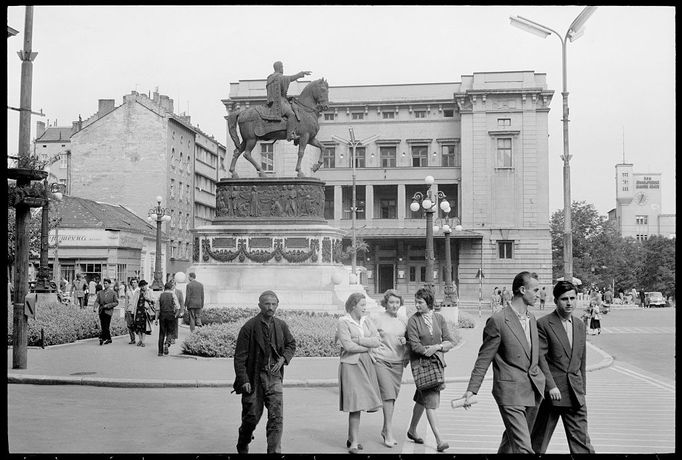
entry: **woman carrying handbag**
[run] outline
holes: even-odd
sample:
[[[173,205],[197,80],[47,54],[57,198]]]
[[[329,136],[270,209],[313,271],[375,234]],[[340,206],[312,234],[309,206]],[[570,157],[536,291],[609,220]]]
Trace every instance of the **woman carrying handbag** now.
[[[410,351],[410,363],[417,388],[413,399],[415,403],[409,428],[406,436],[417,444],[423,444],[425,440],[417,435],[416,429],[425,410],[427,418],[436,439],[438,452],[442,452],[449,448],[449,444],[441,439],[435,410],[440,406],[440,392],[445,388],[444,379],[444,372],[445,362],[443,354],[453,348],[453,340],[445,320],[442,315],[433,311],[434,297],[430,290],[422,288],[415,293],[415,305],[418,311],[409,318],[406,331],[407,341]]]

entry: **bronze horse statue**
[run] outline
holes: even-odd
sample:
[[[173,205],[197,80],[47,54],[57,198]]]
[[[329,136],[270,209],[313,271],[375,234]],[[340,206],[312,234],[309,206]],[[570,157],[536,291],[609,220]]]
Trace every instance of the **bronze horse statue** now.
[[[279,122],[265,121],[260,114],[268,109],[262,105],[238,111],[231,112],[228,116],[228,130],[235,147],[229,171],[232,178],[239,178],[234,168],[241,153],[255,167],[260,177],[266,177],[259,164],[250,155],[258,140],[286,140],[286,124],[285,119]],[[295,124],[299,139],[295,140],[294,145],[298,144],[298,158],[296,169],[297,177],[305,177],[301,170],[301,163],[308,143],[320,149],[320,156],[317,164],[313,165],[312,172],[317,171],[322,164],[322,153],[323,147],[315,137],[319,130],[318,119],[321,111],[325,110],[328,105],[328,82],[322,78],[309,83],[302,91],[299,97],[291,98],[291,105],[298,118]],[[242,138],[241,142],[237,131],[237,125]],[[224,170],[224,161],[222,167]]]

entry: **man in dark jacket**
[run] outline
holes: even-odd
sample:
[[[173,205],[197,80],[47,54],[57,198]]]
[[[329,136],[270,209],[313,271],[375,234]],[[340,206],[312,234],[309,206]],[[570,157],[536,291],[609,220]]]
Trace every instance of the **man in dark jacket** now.
[[[264,405],[268,411],[268,421],[266,426],[267,446],[267,453],[281,453],[281,441],[283,425],[283,400],[282,383],[285,364],[289,364],[294,355],[296,347],[294,339],[287,325],[283,320],[274,317],[279,300],[274,291],[264,291],[259,298],[259,307],[261,312],[243,325],[239,332],[235,349],[234,364],[236,379],[233,386],[237,393],[242,395],[242,423],[239,429],[237,448],[238,453],[248,453],[248,445],[253,438],[252,434],[261,418]]]
[[[111,287],[111,282],[109,278],[105,278],[103,282],[104,286],[102,290],[98,291],[95,300],[94,308],[98,313],[101,324],[101,332],[99,340],[100,345],[113,343],[112,342],[110,331],[110,325],[114,307],[118,306],[118,296]]]
[[[204,289],[203,284],[197,281],[195,272],[192,272],[188,274],[190,280],[186,288],[185,305],[189,314],[190,331],[194,332],[195,326],[202,327],[201,318],[201,312],[204,305]]]
[[[561,417],[571,454],[594,453],[587,430],[587,412],[585,399],[586,387],[586,329],[584,323],[571,314],[577,306],[576,289],[572,283],[560,280],[553,290],[554,301],[556,305],[555,311],[537,320],[541,356],[540,365],[546,377],[547,395],[540,405],[531,435],[533,449],[536,454],[544,454],[548,446],[560,416]]]

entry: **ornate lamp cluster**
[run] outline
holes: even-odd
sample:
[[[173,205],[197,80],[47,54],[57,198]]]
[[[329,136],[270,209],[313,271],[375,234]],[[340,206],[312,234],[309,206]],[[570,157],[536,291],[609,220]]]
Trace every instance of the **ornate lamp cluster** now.
[[[147,220],[151,223],[156,222],[156,252],[154,278],[151,289],[156,291],[163,290],[163,282],[161,250],[161,223],[171,221],[171,216],[167,214],[170,208],[162,208],[161,206],[162,196],[156,196],[157,205],[154,207],[149,209]]]

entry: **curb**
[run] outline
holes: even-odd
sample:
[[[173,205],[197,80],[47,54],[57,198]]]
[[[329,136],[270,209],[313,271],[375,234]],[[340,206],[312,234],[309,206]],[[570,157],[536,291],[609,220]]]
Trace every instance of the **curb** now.
[[[74,377],[60,376],[32,375],[7,373],[7,384],[63,385],[81,385],[105,387],[134,388],[203,388],[207,387],[220,388],[231,388],[234,382],[227,380],[191,380],[132,379],[120,378]],[[295,379],[289,380],[285,379],[282,387],[291,388],[338,387],[338,379]],[[611,366],[614,360],[609,354],[586,341],[586,345],[601,355],[602,359],[599,363],[585,367],[588,373]],[[445,383],[469,382],[469,377],[445,377]],[[414,384],[413,378],[409,374],[402,379],[402,384]],[[465,341],[463,339],[453,350],[457,349],[464,345]],[[491,379],[492,375],[489,371],[483,380]]]

